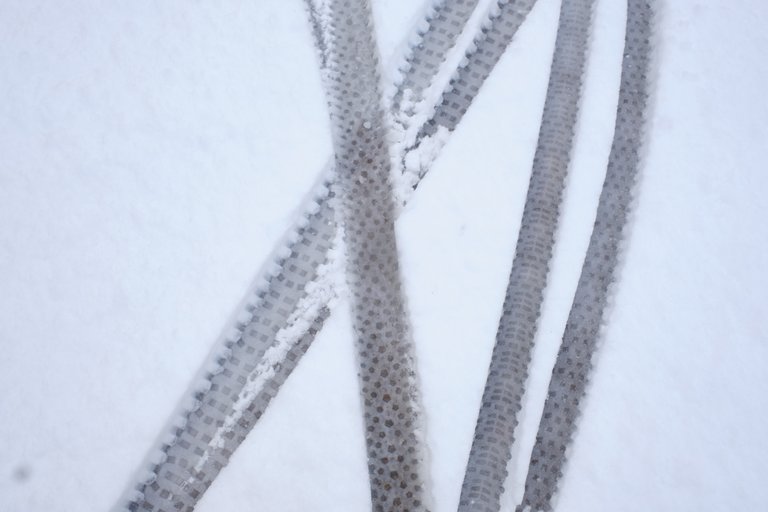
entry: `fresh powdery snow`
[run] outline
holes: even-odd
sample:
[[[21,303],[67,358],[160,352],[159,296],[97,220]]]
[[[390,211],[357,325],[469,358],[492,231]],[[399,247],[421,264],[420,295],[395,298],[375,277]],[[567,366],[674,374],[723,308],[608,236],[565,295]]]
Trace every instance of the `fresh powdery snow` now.
[[[0,512],[109,511],[144,467],[148,454],[252,282],[297,214],[331,154],[330,128],[313,39],[302,1],[120,2],[5,0],[0,8],[0,388]],[[738,3],[657,0],[653,88],[640,180],[592,378],[555,507],[559,511],[768,511],[768,229],[765,221],[768,59],[768,4],[759,0]],[[456,509],[512,258],[541,118],[560,2],[539,0],[454,133],[441,132],[405,158],[408,174],[396,186],[399,199],[409,197],[408,176],[439,155],[397,220],[398,242],[422,392],[431,499],[437,512]],[[368,474],[348,299],[338,250],[287,329],[248,381],[221,433],[223,437],[322,303],[332,299],[333,314],[297,368],[198,505],[197,510],[356,511],[370,509]],[[511,511],[519,501],[549,378],[588,243],[613,134],[624,33],[625,1],[597,0],[576,139],[552,264],[502,508]],[[402,0],[372,1],[386,82],[391,82],[408,34],[421,23],[427,4]],[[458,44],[467,45],[484,16],[476,15]]]

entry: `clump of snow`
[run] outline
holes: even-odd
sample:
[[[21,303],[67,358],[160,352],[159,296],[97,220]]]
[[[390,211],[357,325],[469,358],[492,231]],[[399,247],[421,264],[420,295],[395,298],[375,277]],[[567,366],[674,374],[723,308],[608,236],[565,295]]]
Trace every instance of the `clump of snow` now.
[[[305,288],[306,294],[299,302],[295,310],[290,316],[286,324],[276,335],[277,343],[286,343],[292,346],[296,344],[301,336],[305,335],[314,321],[319,316],[321,308],[326,306],[332,309],[336,304],[339,294],[339,290],[343,288],[343,266],[344,262],[340,237],[337,232],[336,240],[329,251],[327,261],[318,267],[316,277],[313,281],[309,282]]]
[[[244,413],[262,391],[269,380],[274,377],[279,368],[285,363],[288,353],[308,332],[312,324],[320,314],[322,308],[326,306],[332,308],[337,302],[337,291],[341,286],[343,271],[343,254],[339,235],[329,253],[327,261],[317,269],[317,278],[308,283],[305,289],[306,294],[299,302],[295,311],[290,315],[285,326],[275,334],[275,343],[264,352],[260,362],[248,375],[247,381],[233,405],[230,414],[216,432],[208,444],[208,448],[195,465],[195,471],[201,471],[209,459],[213,450],[225,448],[227,435],[234,430]]]
[[[418,146],[406,152],[402,159],[402,173],[396,173],[393,183],[393,191],[397,205],[402,206],[408,201],[420,179],[428,170],[439,154],[450,136],[450,132],[445,126],[438,126],[437,131],[432,135],[425,137]]]
[[[231,413],[224,421],[210,441],[206,450],[195,465],[195,472],[201,471],[208,460],[212,451],[224,448],[226,443],[225,436],[233,431],[247,409],[263,389],[268,380],[274,376],[280,363],[284,361],[289,351],[299,339],[283,337],[283,339],[278,338],[274,344],[264,352],[261,362],[249,374],[245,385],[239,394],[237,399],[232,406]]]

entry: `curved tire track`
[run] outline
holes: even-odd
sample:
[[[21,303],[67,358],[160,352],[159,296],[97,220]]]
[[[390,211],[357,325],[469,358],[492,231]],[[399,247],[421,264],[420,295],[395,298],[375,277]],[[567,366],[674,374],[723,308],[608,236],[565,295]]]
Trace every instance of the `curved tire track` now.
[[[519,414],[552,253],[562,197],[576,126],[591,23],[593,0],[562,0],[555,46],[537,146],[514,258],[497,335],[462,488],[459,506],[461,512],[497,512],[499,508]]]
[[[598,205],[596,219],[572,306],[555,363],[543,412],[531,458],[522,502],[517,511],[550,511],[566,461],[567,451],[575,431],[581,402],[584,397],[602,324],[610,286],[615,279],[620,247],[632,199],[632,193],[639,169],[645,117],[649,91],[648,79],[651,54],[652,6],[650,0],[628,0],[624,56],[614,136],[605,179]]]

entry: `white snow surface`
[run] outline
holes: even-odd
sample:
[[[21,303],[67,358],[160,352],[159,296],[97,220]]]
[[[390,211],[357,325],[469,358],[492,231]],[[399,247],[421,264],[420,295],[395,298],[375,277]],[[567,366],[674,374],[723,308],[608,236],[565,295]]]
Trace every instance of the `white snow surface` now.
[[[330,133],[317,64],[302,2],[184,2],[180,0],[116,2],[8,0],[0,4],[0,390],[0,511],[108,511],[122,494],[273,247],[287,229],[330,154]],[[560,511],[719,511],[768,509],[768,323],[768,235],[763,208],[768,187],[764,153],[768,145],[766,2],[755,0],[731,4],[690,0],[659,3],[653,106],[637,198],[595,370],[556,506]],[[401,215],[397,230],[422,385],[435,511],[455,510],[512,258],[541,115],[559,7],[558,0],[541,0]],[[276,399],[198,506],[198,510],[355,511],[371,507],[348,304],[341,296],[330,320]],[[525,406],[503,506],[508,511],[519,500],[547,384],[588,241],[612,136],[623,42],[624,2],[599,0],[579,128]],[[386,62],[425,10],[417,1],[373,1],[381,50]]]

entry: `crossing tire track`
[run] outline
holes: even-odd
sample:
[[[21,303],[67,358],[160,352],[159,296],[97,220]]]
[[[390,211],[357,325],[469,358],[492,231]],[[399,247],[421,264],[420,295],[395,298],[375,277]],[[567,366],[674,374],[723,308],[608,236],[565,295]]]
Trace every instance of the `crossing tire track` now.
[[[316,281],[318,268],[326,263],[337,229],[334,209],[332,204],[335,176],[333,167],[329,166],[313,194],[305,213],[297,225],[291,229],[275,252],[276,256],[266,266],[259,281],[250,288],[236,321],[227,329],[221,349],[215,351],[204,366],[208,370],[201,379],[194,382],[186,396],[196,404],[191,408],[185,408],[173,416],[170,425],[148,457],[149,475],[141,471],[117,506],[117,510],[156,512],[179,505],[185,510],[191,510],[228,461],[231,455],[251,429],[321,329],[327,315],[327,296],[318,307],[324,314],[318,313],[302,320],[304,325],[311,326],[298,336],[296,344],[304,349],[285,352],[295,359],[289,364],[282,360],[261,390],[252,398],[255,405],[243,413],[232,408],[240,399],[246,383],[257,378],[258,370],[264,367],[265,353],[278,345],[277,334],[288,326],[300,303],[308,297],[307,286]],[[430,38],[437,37],[438,31],[429,27],[421,37],[426,46],[434,45]],[[414,185],[426,174],[429,167],[424,164]],[[229,426],[227,435],[215,438],[217,431]],[[462,27],[451,24],[451,30],[457,30],[457,36]],[[480,34],[476,40],[476,46],[486,37]],[[230,425],[233,415],[239,418],[235,425]],[[508,45],[513,34],[506,30]],[[519,22],[505,25],[509,28],[519,26]],[[481,84],[474,82],[474,95]],[[486,78],[491,69],[482,71]],[[437,107],[438,112],[450,104]],[[536,0],[522,0],[523,4]]]
[[[385,120],[381,106],[377,50],[369,0],[331,0],[329,81],[326,88],[330,106],[342,227],[346,250],[347,278],[351,292],[352,313],[364,416],[365,434],[373,511],[426,511],[423,469],[424,451],[419,434],[420,400],[415,378],[416,366],[403,295],[395,231],[395,206],[390,183],[390,158]]]

